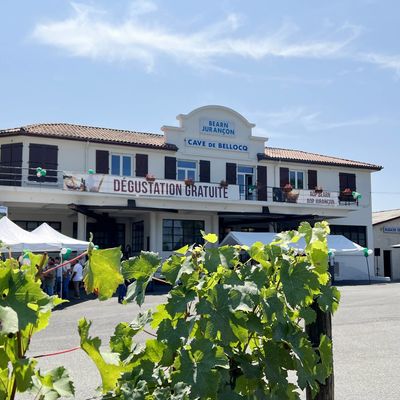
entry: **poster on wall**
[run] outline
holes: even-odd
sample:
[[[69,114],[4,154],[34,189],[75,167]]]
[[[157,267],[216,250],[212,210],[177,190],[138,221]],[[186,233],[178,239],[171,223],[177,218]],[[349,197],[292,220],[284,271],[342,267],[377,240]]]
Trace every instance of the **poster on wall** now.
[[[63,190],[82,192],[105,193],[130,195],[136,197],[144,197],[159,198],[164,197],[197,200],[212,200],[216,201],[227,200],[240,200],[239,185],[231,185],[224,187],[218,184],[198,182],[187,185],[184,181],[164,180],[146,180],[146,178],[134,178],[114,176],[105,174],[78,174],[65,172],[63,179]]]

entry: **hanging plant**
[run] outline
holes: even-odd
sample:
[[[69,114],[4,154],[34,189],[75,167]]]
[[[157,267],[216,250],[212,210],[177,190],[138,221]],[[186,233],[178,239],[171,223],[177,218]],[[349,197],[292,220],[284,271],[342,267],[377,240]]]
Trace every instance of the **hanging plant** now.
[[[343,195],[347,196],[351,196],[352,194],[352,190],[349,188],[345,188],[342,192]]]
[[[185,185],[188,186],[193,186],[194,184],[194,183],[193,179],[189,178],[188,178],[184,180]]]
[[[293,189],[292,185],[289,183],[285,184],[283,187],[283,191],[287,193],[291,192]]]
[[[146,181],[150,182],[154,182],[156,179],[156,177],[152,174],[146,174],[145,178],[146,180]]]
[[[316,186],[314,189],[315,193],[321,193],[323,192],[323,188],[320,186]]]
[[[221,180],[220,182],[220,186],[224,188],[228,187],[229,184],[228,183],[226,180]]]

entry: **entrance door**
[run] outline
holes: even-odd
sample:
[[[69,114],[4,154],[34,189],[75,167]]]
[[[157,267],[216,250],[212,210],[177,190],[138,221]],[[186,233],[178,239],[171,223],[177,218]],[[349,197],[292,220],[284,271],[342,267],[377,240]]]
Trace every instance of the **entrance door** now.
[[[391,258],[391,250],[384,250],[383,253],[384,272],[384,276],[392,278]]]

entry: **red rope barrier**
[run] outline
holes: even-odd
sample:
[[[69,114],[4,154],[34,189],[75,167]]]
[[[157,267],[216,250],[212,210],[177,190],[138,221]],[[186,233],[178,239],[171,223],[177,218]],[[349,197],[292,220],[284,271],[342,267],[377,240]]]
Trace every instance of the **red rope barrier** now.
[[[77,260],[78,260],[89,253],[88,252],[87,250],[76,257],[70,260],[68,260],[52,268],[45,271],[42,271],[43,276],[44,275],[52,271],[62,267],[69,263],[73,262]]]
[[[55,352],[46,354],[42,354],[37,356],[33,356],[32,358],[39,358],[53,356],[66,353],[72,352],[82,348],[79,346],[77,347],[76,347],[68,349]]]

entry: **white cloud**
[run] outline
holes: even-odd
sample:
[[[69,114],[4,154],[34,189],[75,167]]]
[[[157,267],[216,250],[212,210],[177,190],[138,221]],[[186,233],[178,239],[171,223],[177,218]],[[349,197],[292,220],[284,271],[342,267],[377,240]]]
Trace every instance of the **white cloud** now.
[[[36,25],[32,35],[37,41],[66,51],[73,56],[112,61],[134,60],[143,63],[148,70],[152,70],[158,56],[165,55],[194,66],[219,68],[219,61],[227,57],[237,57],[258,60],[268,57],[297,58],[328,58],[342,56],[346,51],[346,47],[361,33],[357,26],[346,25],[329,34],[327,39],[300,40],[297,27],[292,24],[285,24],[276,32],[239,37],[240,15],[230,14],[223,19],[205,28],[191,33],[169,29],[166,23],[147,23],[143,15],[157,10],[156,4],[148,0],[132,2],[128,19],[118,22],[107,20],[107,13],[81,4],[73,3],[74,13],[72,17],[59,21],[53,21]]]
[[[400,77],[400,55],[394,55],[394,56],[375,53],[368,53],[366,54],[361,54],[359,58],[363,61],[377,65],[382,68],[387,69],[393,70]]]
[[[305,107],[297,107],[289,109],[285,109],[274,112],[253,112],[247,113],[260,122],[259,130],[262,135],[280,137],[291,136],[298,135],[300,130],[310,132],[309,133],[333,130],[340,130],[341,128],[367,126],[374,125],[380,123],[381,119],[375,116],[370,116],[363,118],[359,118],[346,120],[328,121],[323,118],[320,113],[307,111]]]

